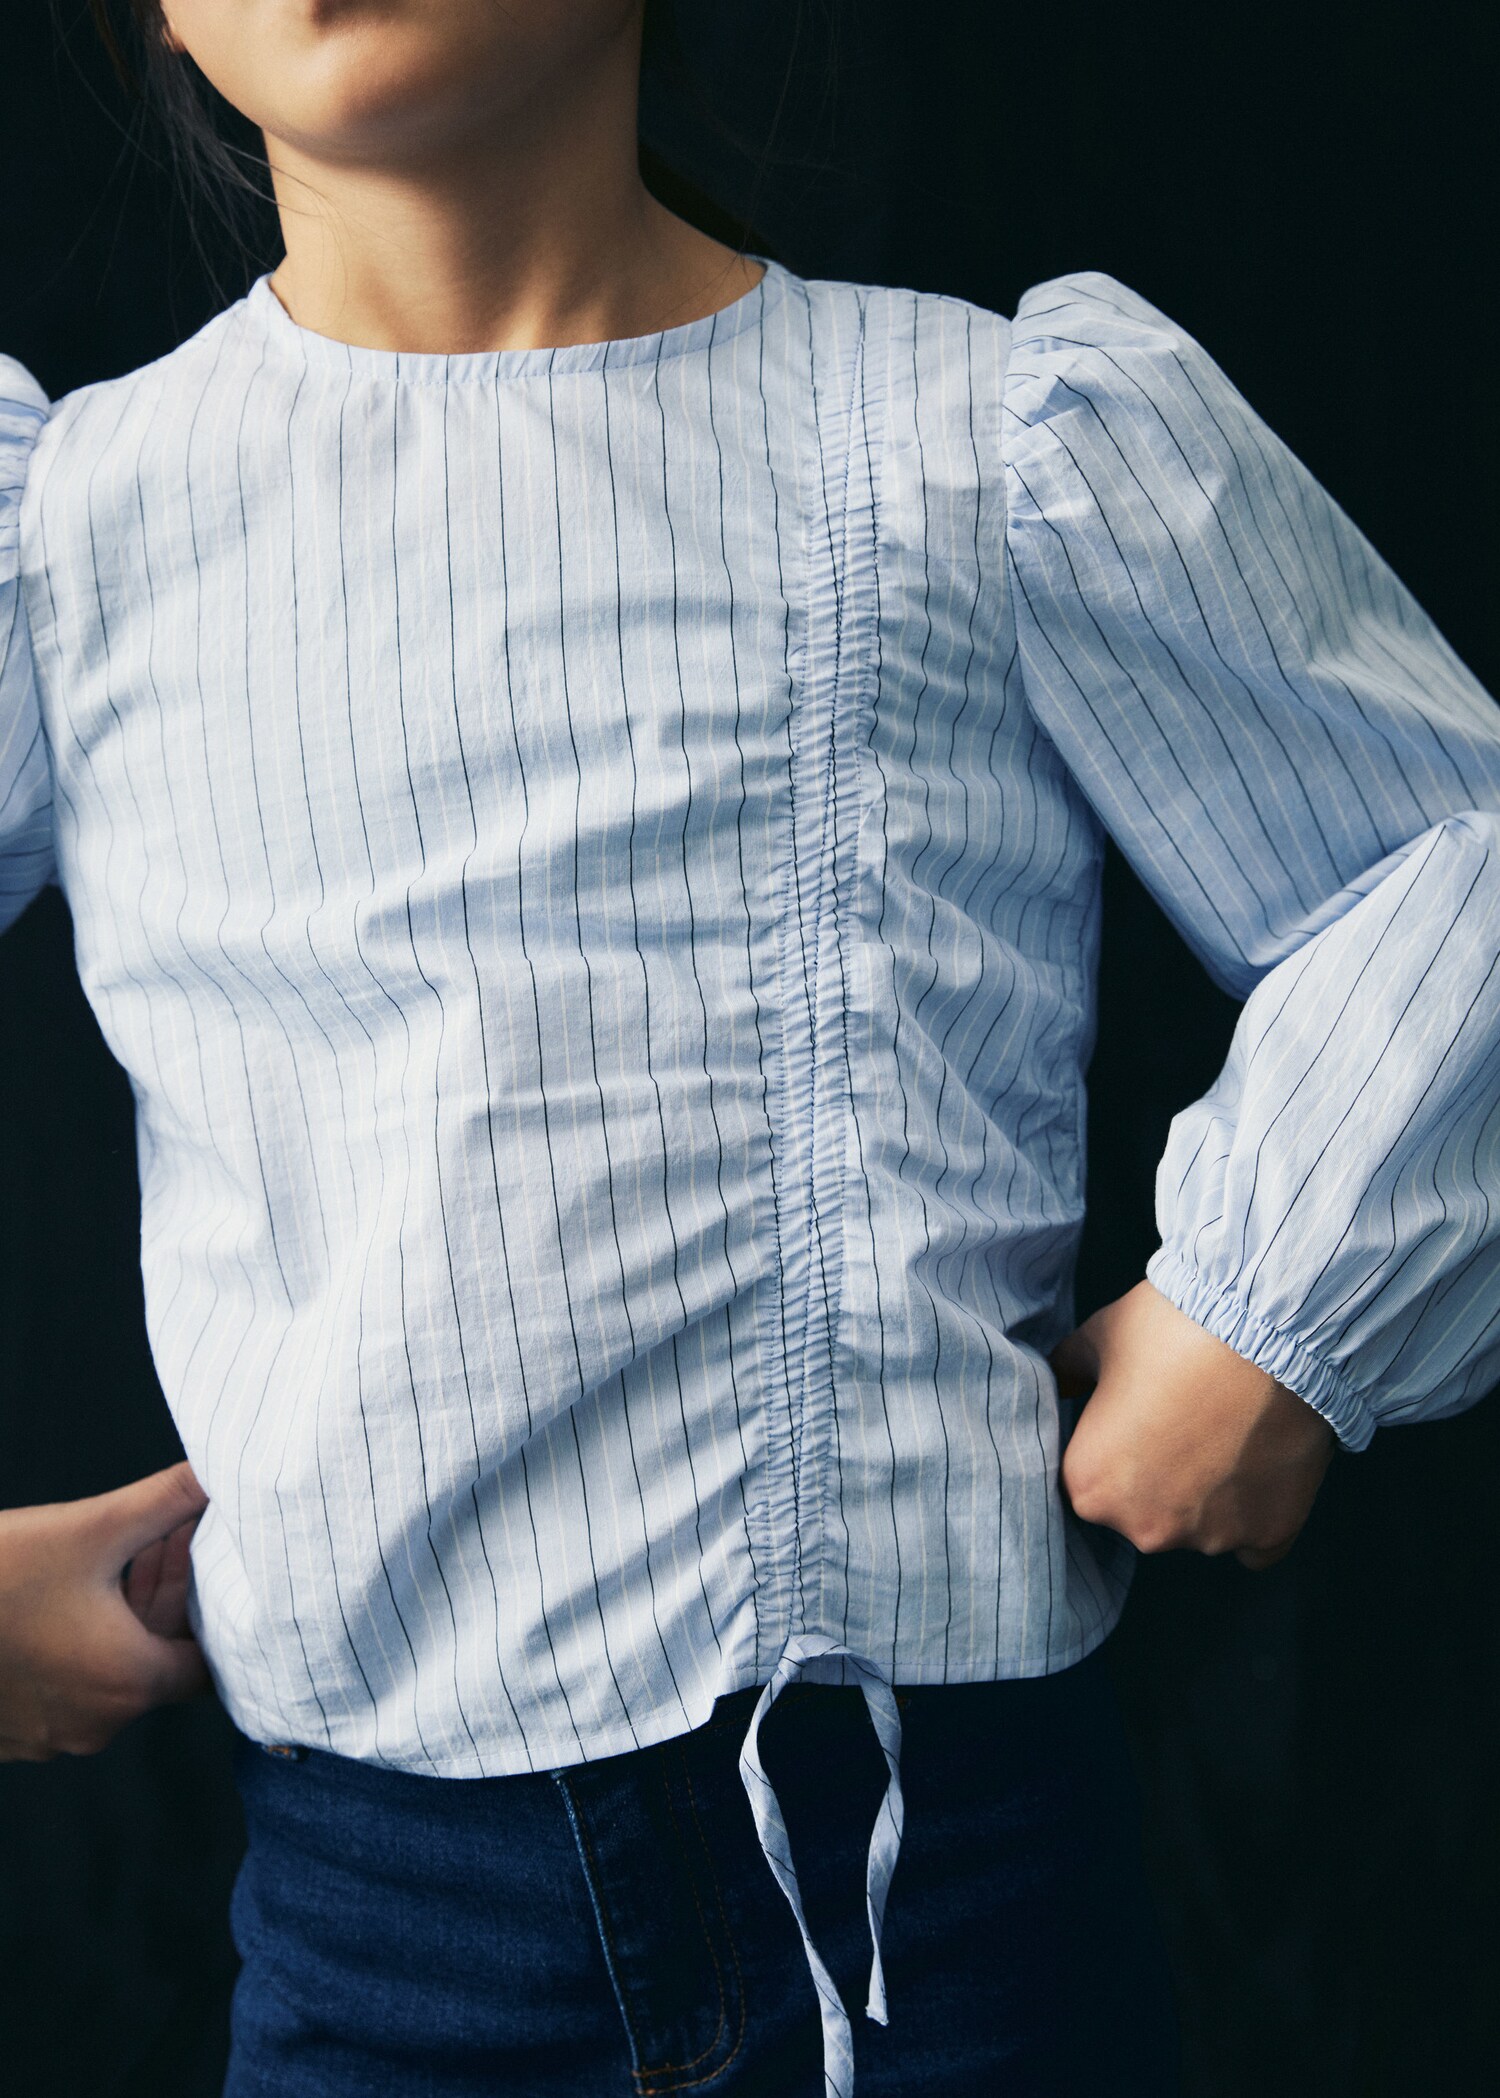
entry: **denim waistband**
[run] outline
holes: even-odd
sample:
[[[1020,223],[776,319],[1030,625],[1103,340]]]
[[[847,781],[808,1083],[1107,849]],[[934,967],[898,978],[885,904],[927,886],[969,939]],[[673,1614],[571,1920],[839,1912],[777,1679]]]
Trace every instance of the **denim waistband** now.
[[[740,1737],[738,1767],[764,1858],[792,1910],[818,2000],[822,2036],[825,2098],[853,2098],[853,2032],[845,2005],[809,1930],[780,1800],[761,1760],[760,1729],[773,1704],[783,1699],[801,1709],[800,1729],[826,1719],[843,1727],[862,1704],[884,1757],[888,1778],[870,1836],[865,1879],[872,1958],[865,2014],[882,2025],[888,2022],[881,1944],[886,1901],[902,1838],[904,1811],[900,1764],[903,1708],[941,1705],[945,1756],[971,1742],[978,1748],[999,1734],[1014,1748],[1027,1739],[1051,1739],[1072,1705],[1084,1719],[1104,1657],[1100,1649],[1055,1675],[970,1683],[896,1686],[879,1664],[827,1635],[796,1633],[787,1638],[769,1680],[720,1695],[704,1725],[672,1740],[622,1752],[624,1758],[648,1757],[681,1740],[709,1747],[709,1738]],[[455,1781],[348,1757],[305,1743],[255,1742],[269,1756],[313,1764],[322,1780],[348,1792],[390,1802],[436,1786],[549,1786],[563,1771],[544,1770]]]

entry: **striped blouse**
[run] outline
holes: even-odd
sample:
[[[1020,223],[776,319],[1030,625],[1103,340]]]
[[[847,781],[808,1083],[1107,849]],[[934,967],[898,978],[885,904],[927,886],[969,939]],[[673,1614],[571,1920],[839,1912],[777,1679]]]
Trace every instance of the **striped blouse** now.
[[[350,347],[294,324],[265,280],[162,360],[53,405],[13,361],[0,368],[0,924],[53,879],[70,904],[81,984],[136,1099],[145,1313],[161,1385],[209,1504],[194,1541],[191,1617],[228,1714],[247,1734],[452,1778],[551,1768],[660,1740],[705,1722],[719,1694],[764,1685],[741,1765],[768,1858],[800,1917],[795,1874],[756,1744],[766,1704],[796,1674],[861,1683],[892,1772],[870,1859],[873,2015],[884,2018],[878,1929],[901,1826],[895,1685],[1061,1671],[1101,1642],[1122,1609],[1133,1553],[1066,1510],[1057,1477],[1068,1426],[1045,1355],[1071,1324],[1106,831],[1242,1013],[1221,1075],[1170,1127],[1149,1278],[1188,1315],[1301,1394],[1355,1450],[1383,1423],[1456,1412],[1500,1369],[1500,713],[1364,536],[1185,331],[1109,275],[1084,271],[1033,286],[1012,321],[950,297],[802,278],[773,263],[755,288],[710,318],[608,343],[442,356]],[[851,2084],[849,2019],[804,1927],[833,2093]]]

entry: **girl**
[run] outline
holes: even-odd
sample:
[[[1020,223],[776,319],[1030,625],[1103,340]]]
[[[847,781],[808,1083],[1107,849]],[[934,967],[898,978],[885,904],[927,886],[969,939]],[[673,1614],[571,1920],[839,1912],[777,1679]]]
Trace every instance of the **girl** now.
[[[1170,2093],[1172,2017],[1101,1660],[1138,1549],[1189,1546],[1265,1566],[1290,1548],[1335,1445],[1469,1404],[1493,1377],[1500,1170],[1500,736],[1492,703],[1368,542],[1185,333],[1130,288],[1087,271],[1033,286],[1009,319],[939,296],[803,278],[684,224],[641,186],[635,139],[639,0],[137,0],[151,65],[181,88],[195,65],[264,134],[286,246],[277,269],[160,362],[55,403],[6,365],[0,824],[6,917],[54,878],[71,905],[82,984],[136,1096],[148,1330],[188,1462],[126,1490],[0,1521],[0,1734],[11,1757],[92,1752],[137,1712],[211,1683],[232,1718],[249,1843],[231,1911],[239,1951],[229,2096],[849,2092]],[[1138,1286],[1069,1335],[1104,831],[1110,831],[1242,1013],[1221,1078],[1176,1118],[1158,1179],[1160,1244]],[[866,2021],[847,2014],[873,1940]]]

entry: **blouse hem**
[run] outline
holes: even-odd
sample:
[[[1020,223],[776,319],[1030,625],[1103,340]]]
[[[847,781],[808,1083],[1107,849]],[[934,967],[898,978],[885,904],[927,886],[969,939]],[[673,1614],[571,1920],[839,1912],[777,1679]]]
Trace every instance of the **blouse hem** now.
[[[355,1759],[373,1768],[450,1779],[536,1774],[580,1765],[678,1738],[711,1721],[712,1701],[690,1728],[681,1726],[678,1708],[667,1708],[637,1724],[633,1732],[616,1728],[590,1738],[589,1752],[581,1757],[573,1737],[546,1742],[531,1761],[506,1763],[475,1758],[468,1752],[429,1757],[419,1754],[398,1761],[365,1756]],[[900,1669],[894,1688],[1018,1680],[1057,1674],[1087,1658],[1114,1630],[1124,1609],[1125,1589],[1074,1639],[1051,1652],[1052,1666],[1040,1669],[1025,1666],[1025,1655],[1005,1655],[998,1670],[980,1662],[972,1673],[928,1673],[941,1667],[940,1661]],[[253,1705],[231,1699],[220,1685],[220,1697],[235,1728],[257,1745],[296,1746],[345,1759],[348,1752],[323,1741],[304,1741],[286,1734],[283,1722],[262,1717]],[[753,1667],[735,1669],[715,1694],[716,1699],[764,1685],[769,1673]]]

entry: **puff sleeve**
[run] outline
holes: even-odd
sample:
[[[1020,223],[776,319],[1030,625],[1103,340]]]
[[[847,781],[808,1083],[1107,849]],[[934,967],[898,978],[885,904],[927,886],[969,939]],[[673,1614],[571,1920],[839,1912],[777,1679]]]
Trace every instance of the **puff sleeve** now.
[[[19,513],[30,455],[50,409],[46,396],[28,372],[13,360],[0,356],[0,932],[10,925],[54,875],[51,774],[39,711],[26,618],[19,585]]]
[[[1082,272],[1032,287],[1015,314],[1002,398],[1007,568],[1027,699],[1101,820],[1216,981],[1243,1002],[1227,1061],[1209,1092],[1175,1116],[1155,1180],[1159,1244],[1146,1274],[1182,1311],[1307,1399],[1351,1449],[1365,1447],[1379,1424],[1459,1412],[1500,1377],[1500,710],[1376,550],[1193,338],[1144,299],[1105,274]]]

